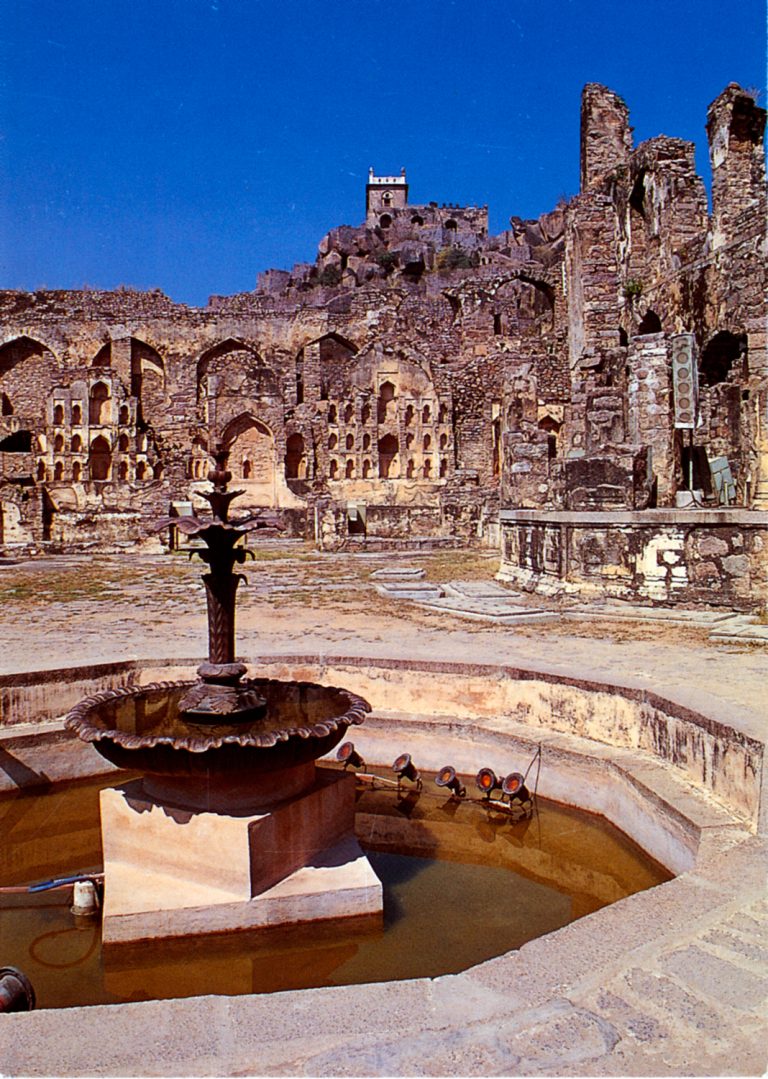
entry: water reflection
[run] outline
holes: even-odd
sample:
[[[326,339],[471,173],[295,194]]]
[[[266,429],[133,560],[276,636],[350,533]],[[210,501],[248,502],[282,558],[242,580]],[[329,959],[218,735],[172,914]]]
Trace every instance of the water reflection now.
[[[427,778],[422,792],[363,791],[357,800],[356,831],[384,885],[384,914],[382,918],[135,945],[114,946],[102,952],[98,925],[73,926],[69,891],[0,896],[0,953],[4,963],[23,969],[35,986],[40,1008],[214,993],[235,994],[436,975],[456,971],[516,947],[623,896],[669,879],[669,875],[602,819],[539,800],[533,819],[516,823],[497,807],[450,799]],[[0,800],[0,821],[5,839],[0,884],[7,886],[44,880],[59,875],[101,868],[98,784],[89,783],[34,796],[26,795]]]

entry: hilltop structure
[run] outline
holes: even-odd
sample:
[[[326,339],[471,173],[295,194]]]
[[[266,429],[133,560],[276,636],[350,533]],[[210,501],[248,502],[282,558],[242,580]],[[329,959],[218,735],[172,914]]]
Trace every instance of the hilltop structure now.
[[[576,590],[659,602],[716,603],[744,609],[764,602],[768,573],[768,365],[766,329],[766,191],[763,140],[766,114],[740,86],[731,83],[708,109],[707,126],[713,173],[711,214],[690,143],[663,135],[633,147],[627,107],[613,91],[593,83],[584,89],[581,114],[581,192],[534,221],[511,218],[509,230],[489,237],[487,208],[409,204],[406,175],[368,176],[365,223],[335,228],[321,241],[315,263],[263,274],[254,293],[212,298],[204,309],[175,304],[159,292],[0,292],[0,544],[6,546],[139,539],[141,517],[201,505],[210,445],[219,438],[231,444],[231,466],[245,505],[279,507],[291,531],[323,544],[433,540],[501,544],[503,578],[540,591]]]

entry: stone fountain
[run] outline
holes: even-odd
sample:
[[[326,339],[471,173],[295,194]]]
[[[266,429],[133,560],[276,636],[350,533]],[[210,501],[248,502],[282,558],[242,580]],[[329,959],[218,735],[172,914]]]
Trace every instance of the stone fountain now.
[[[365,700],[342,688],[246,677],[247,667],[235,659],[235,612],[237,588],[244,575],[233,571],[251,553],[239,542],[251,531],[275,524],[261,513],[230,521],[230,502],[243,492],[229,491],[228,448],[219,445],[212,454],[217,466],[207,474],[214,490],[204,495],[211,507],[211,516],[175,518],[173,523],[188,535],[198,537],[207,545],[198,552],[210,570],[203,576],[208,606],[209,657],[198,669],[196,682],[164,682],[103,692],[80,702],[67,716],[66,725],[111,762],[142,777],[101,791],[101,820],[105,881],[103,939],[107,943],[264,927],[326,919],[381,915],[381,886],[354,837],[355,777],[316,765],[371,708]]]

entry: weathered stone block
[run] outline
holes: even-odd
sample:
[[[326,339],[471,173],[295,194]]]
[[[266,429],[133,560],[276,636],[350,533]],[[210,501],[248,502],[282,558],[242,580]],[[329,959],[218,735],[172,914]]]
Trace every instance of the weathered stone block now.
[[[749,558],[745,555],[732,555],[722,559],[722,567],[727,574],[740,577],[745,576],[749,573]]]
[[[700,555],[704,557],[718,556],[728,554],[729,546],[725,540],[717,536],[711,535],[705,535],[698,541],[698,550]]]

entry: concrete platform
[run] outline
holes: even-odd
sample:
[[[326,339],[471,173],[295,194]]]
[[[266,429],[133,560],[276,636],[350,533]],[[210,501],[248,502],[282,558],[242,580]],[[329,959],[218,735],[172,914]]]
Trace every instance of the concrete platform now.
[[[252,899],[245,899],[233,892],[197,881],[180,881],[178,877],[156,871],[144,871],[138,876],[135,867],[112,864],[109,868],[109,881],[105,894],[105,920],[103,924],[103,941],[106,946],[162,937],[177,937],[296,924],[305,922],[382,915],[382,886],[353,835],[348,836],[314,856],[310,862]],[[121,895],[122,903],[118,911],[110,893]],[[145,909],[148,901],[153,904],[152,909]]]

